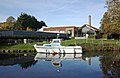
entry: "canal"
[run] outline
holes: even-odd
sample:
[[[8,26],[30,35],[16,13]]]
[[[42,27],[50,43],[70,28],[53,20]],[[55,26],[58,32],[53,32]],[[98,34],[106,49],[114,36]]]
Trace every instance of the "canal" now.
[[[12,54],[0,54],[0,78],[120,78],[120,53],[118,52],[87,52],[83,54],[43,54],[39,53],[35,54],[16,54],[18,55]]]

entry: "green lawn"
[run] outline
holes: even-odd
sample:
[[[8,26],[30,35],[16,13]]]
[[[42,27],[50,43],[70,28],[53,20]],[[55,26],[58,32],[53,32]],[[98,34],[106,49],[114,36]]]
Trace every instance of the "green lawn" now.
[[[120,44],[120,42],[119,42],[115,40],[104,40],[96,39],[98,40],[94,39],[78,39],[74,40],[76,39],[72,39],[70,40],[66,40],[62,42],[62,45],[67,45],[65,46],[69,45],[73,44],[71,45],[75,44],[73,45],[86,44],[99,44],[97,45],[102,44],[109,44],[113,45],[111,44],[117,45],[115,44]]]
[[[72,39],[70,40],[61,41],[63,42],[61,43],[63,46],[74,45],[82,45],[82,44],[90,46],[89,45],[91,46],[92,44],[95,45],[93,44],[98,45],[107,45],[105,44],[109,45],[113,45],[111,46],[115,45],[120,46],[120,40],[119,42],[115,40],[101,40],[89,39],[85,40],[87,39],[80,39],[76,40],[74,39]],[[0,45],[0,49],[6,49],[15,50],[19,49],[24,50],[33,50],[34,49],[33,45],[36,43],[26,43],[28,44],[11,44],[13,45],[9,44],[2,44]],[[45,41],[43,42],[37,43],[37,44],[41,45],[46,43],[51,43],[47,41],[48,42]]]
[[[5,49],[14,50],[18,50],[16,49],[20,50],[18,49],[23,50],[30,50],[34,49],[33,44],[27,43],[29,44],[13,44],[15,45],[11,44],[13,45],[8,44],[4,44],[0,46],[0,49]]]

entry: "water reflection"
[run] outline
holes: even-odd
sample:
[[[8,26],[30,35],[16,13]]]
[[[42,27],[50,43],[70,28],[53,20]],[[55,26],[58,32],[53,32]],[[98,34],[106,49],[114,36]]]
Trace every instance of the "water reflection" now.
[[[52,66],[56,68],[57,72],[60,72],[60,68],[62,67],[62,60],[82,60],[82,54],[53,54],[47,53],[49,54],[43,53],[37,53],[34,59],[36,60],[47,61],[51,61]]]
[[[105,78],[119,78],[120,76],[120,53],[118,52],[113,53],[115,52],[111,53],[106,53],[102,54],[102,55],[99,60],[100,60],[101,63],[100,66],[104,74]]]
[[[34,57],[35,55],[19,54],[15,55],[16,54],[0,54],[0,66],[12,66],[18,64],[22,69],[26,69],[37,63],[38,62],[34,60]]]
[[[87,53],[84,55],[83,56],[84,60],[86,57],[91,57],[89,58],[97,56],[99,57],[100,65],[99,65],[103,73],[105,78],[120,78],[120,52],[90,52],[92,53]]]
[[[23,72],[27,72],[26,77],[26,78],[30,78],[34,77],[34,78],[38,77],[45,78],[52,77],[50,78],[55,78],[58,76],[62,77],[75,78],[110,78],[120,78],[120,52],[87,52],[83,54],[44,54],[38,53],[34,55],[35,54],[27,55],[26,54],[20,55],[14,55],[8,54],[10,55],[3,54],[1,55],[0,53],[0,74],[4,74],[7,69],[5,68],[7,68],[11,69],[9,66],[16,68],[14,72],[12,67],[12,69],[10,73],[13,74],[10,76],[8,75],[8,77],[12,78],[12,75],[16,75],[14,74],[15,72],[19,73],[17,78],[20,78],[25,77],[21,75],[25,73]],[[5,78],[7,75],[3,75],[0,77]],[[46,76],[46,72],[50,74],[47,76]],[[19,70],[22,69],[26,69],[26,71],[24,70]],[[54,74],[56,74],[56,77],[54,77]],[[18,66],[20,67],[16,67],[16,65]],[[29,73],[31,72],[34,74]],[[35,72],[32,72],[33,70]],[[60,73],[55,73],[58,72]],[[37,74],[40,73],[42,74]]]

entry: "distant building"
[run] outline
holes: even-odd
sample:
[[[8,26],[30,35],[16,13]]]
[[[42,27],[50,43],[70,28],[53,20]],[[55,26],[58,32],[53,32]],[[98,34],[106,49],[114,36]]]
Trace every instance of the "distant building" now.
[[[87,24],[83,25],[80,29],[82,30],[79,32],[79,36],[82,36],[80,37],[87,35],[85,34],[92,35],[97,35],[95,34],[99,33],[100,30],[99,29]]]
[[[89,23],[88,21],[88,24],[84,24],[84,25],[80,27],[81,26],[64,26],[50,27],[43,27],[37,31],[47,32],[60,33],[65,33],[67,36],[72,38],[73,37],[82,37],[87,36],[88,37],[90,35],[96,35],[99,31],[99,29],[94,27],[94,26],[91,25],[91,16],[89,16],[88,19]]]
[[[68,35],[69,37],[73,37],[77,36],[78,30],[79,27],[77,26],[61,26],[57,27],[43,27],[37,31],[49,32],[58,33],[64,33]]]
[[[83,37],[83,39],[86,38],[88,38],[88,36],[93,35],[95,36],[98,32],[99,33],[100,30],[97,28],[91,25],[91,16],[89,14],[88,19],[88,24],[84,24],[84,25],[80,27],[82,28],[79,28],[78,32],[78,36],[81,37]]]

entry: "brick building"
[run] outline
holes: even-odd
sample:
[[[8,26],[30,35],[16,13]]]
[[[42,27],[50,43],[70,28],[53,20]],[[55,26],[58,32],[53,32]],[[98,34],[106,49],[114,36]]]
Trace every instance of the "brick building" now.
[[[69,37],[73,37],[77,36],[78,30],[79,27],[77,26],[61,26],[57,27],[43,27],[37,31],[51,32],[56,33],[63,33],[68,34]]]
[[[58,33],[63,33],[67,34],[68,37],[84,37],[86,34],[91,35],[97,35],[95,34],[99,33],[100,30],[91,25],[91,16],[89,16],[88,19],[88,24],[84,24],[83,26],[66,26],[52,27],[43,27],[37,31],[49,32]]]

